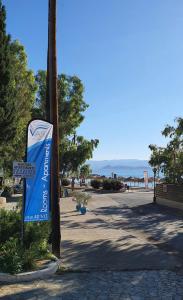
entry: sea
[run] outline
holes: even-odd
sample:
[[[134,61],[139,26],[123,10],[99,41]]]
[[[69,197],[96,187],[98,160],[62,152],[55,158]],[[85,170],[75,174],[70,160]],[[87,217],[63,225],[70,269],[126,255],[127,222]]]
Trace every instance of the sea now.
[[[93,174],[97,174],[102,176],[103,175],[107,177],[112,177],[112,173],[118,175],[116,176],[128,177],[132,177],[143,178],[144,176],[144,171],[147,171],[148,175],[148,177],[153,177],[153,173],[152,168],[148,167],[128,167],[118,168],[114,167],[114,169],[110,167],[110,168],[93,169],[92,172]]]

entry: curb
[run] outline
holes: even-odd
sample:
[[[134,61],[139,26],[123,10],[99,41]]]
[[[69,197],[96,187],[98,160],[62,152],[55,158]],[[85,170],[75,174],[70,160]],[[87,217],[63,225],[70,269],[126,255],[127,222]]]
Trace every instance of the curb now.
[[[57,270],[61,262],[59,259],[55,261],[48,264],[48,267],[45,268],[40,270],[29,272],[20,273],[15,275],[13,275],[6,273],[0,273],[0,282],[9,283],[16,283],[26,281],[30,281],[38,279],[43,279],[49,276],[54,274]]]

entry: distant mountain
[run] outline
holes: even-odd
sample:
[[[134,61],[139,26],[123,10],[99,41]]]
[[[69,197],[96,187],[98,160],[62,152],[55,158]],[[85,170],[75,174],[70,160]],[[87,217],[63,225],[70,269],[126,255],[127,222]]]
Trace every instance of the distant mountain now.
[[[129,159],[121,159],[117,160],[105,160],[97,161],[91,160],[87,162],[90,164],[91,168],[98,169],[109,167],[119,167],[117,168],[126,167],[134,167],[132,168],[139,167],[149,167],[149,164],[147,160]]]
[[[99,174],[105,174],[107,175],[112,173],[113,172],[117,173],[118,175],[122,174],[126,175],[128,174],[133,175],[138,174],[142,176],[144,170],[149,170],[147,171],[151,172],[151,168],[147,160],[129,159],[121,159],[117,160],[108,160],[96,161],[92,160],[88,161],[88,163],[92,169],[92,173]]]
[[[139,167],[139,169],[143,168],[147,168],[150,166],[144,166],[146,165],[140,166],[131,166],[119,165],[115,166],[109,165],[107,165],[103,167],[102,166],[101,170],[109,169],[113,170],[126,168],[125,169],[129,168],[127,169],[135,169],[133,168],[138,169]]]

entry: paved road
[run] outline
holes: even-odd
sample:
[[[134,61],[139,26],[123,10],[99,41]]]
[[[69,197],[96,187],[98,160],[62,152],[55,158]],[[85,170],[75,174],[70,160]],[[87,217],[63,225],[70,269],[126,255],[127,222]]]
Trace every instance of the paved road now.
[[[62,202],[62,274],[53,276],[49,279],[36,281],[32,283],[15,285],[5,285],[1,287],[0,299],[49,299],[78,300],[90,300],[95,299],[100,300],[119,299],[142,300],[183,300],[183,291],[182,258],[181,253],[182,245],[183,223],[182,216],[176,213],[176,211],[152,204],[152,193],[145,193],[137,192],[131,193],[99,195],[95,194],[89,204],[90,211],[84,216],[75,211],[76,203],[66,198]]]
[[[63,209],[62,220],[63,231],[62,238],[63,239],[62,248],[63,262],[66,267],[76,270],[80,269],[115,270],[141,270],[147,269],[151,270],[164,269],[175,270],[183,265],[181,252],[183,245],[183,221],[181,216],[175,214],[173,210],[152,204],[152,193],[147,193],[135,192],[137,193],[107,194],[97,195],[95,194],[89,204],[90,212],[83,217],[74,211],[75,207],[75,203],[70,203],[64,200],[62,204]]]
[[[115,218],[116,220],[115,224],[116,224],[129,232],[129,231],[133,231],[136,236],[142,237],[151,241],[154,245],[167,251],[170,251],[176,255],[182,258],[183,244],[183,213],[175,209],[153,204],[153,192],[134,192],[136,193],[112,194],[107,195],[114,201],[117,202],[119,206],[113,210],[110,206],[107,211],[109,215],[118,214],[121,216],[119,218]],[[100,207],[97,211],[100,215]]]
[[[127,192],[123,193],[117,193],[107,194],[107,196],[119,203],[121,206],[126,207],[131,207],[144,205],[149,204],[153,202],[153,192],[151,191],[146,192],[142,191],[138,190],[140,191]]]

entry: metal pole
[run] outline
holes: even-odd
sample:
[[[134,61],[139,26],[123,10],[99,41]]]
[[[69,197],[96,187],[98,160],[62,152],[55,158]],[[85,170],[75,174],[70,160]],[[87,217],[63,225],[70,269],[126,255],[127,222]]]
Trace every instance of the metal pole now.
[[[25,230],[24,215],[25,209],[26,193],[26,178],[24,178],[23,181],[23,189],[22,206],[21,225],[21,241],[22,247],[24,246],[24,242]],[[27,154],[28,138],[28,129],[29,123],[27,124],[26,133],[26,143],[25,154],[24,161],[27,162]]]
[[[60,245],[61,241],[60,222],[60,200],[59,177],[59,140],[58,117],[58,110],[57,87],[57,68],[56,45],[56,0],[49,0],[49,18],[48,41],[48,68],[49,66],[48,75],[48,92],[50,108],[50,121],[53,125],[53,140],[52,151],[51,174],[51,200],[52,222],[52,250],[53,254],[60,258]]]
[[[25,230],[24,219],[25,203],[26,186],[26,180],[24,177],[23,182],[23,190],[22,205],[22,212],[21,219],[22,217],[21,224],[21,244],[23,248],[24,245],[24,232]],[[26,146],[27,148],[27,145]]]
[[[154,170],[153,169],[154,173],[154,191],[153,202],[156,203],[156,186],[155,182],[156,176],[156,171]]]

